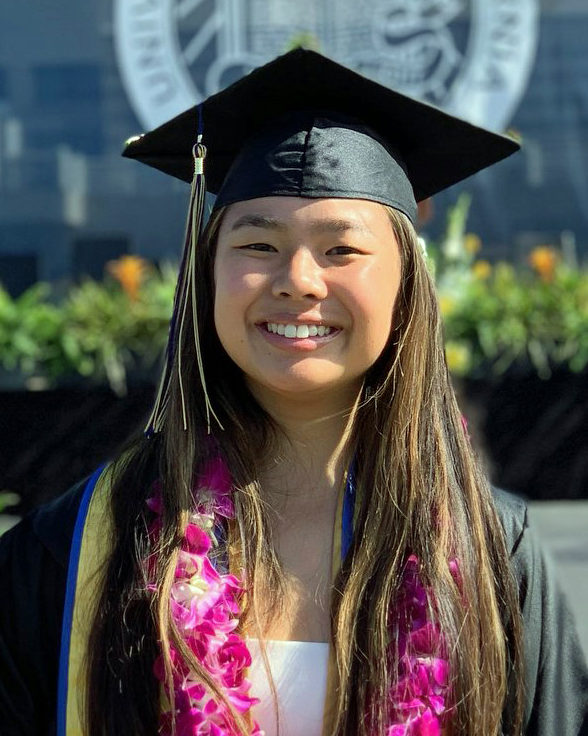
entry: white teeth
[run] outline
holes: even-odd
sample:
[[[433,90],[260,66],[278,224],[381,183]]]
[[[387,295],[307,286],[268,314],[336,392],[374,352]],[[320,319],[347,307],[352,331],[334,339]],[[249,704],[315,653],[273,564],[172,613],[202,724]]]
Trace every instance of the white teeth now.
[[[299,325],[296,330],[296,337],[298,338],[302,338],[304,339],[309,337],[309,327],[306,325]]]
[[[304,339],[317,336],[322,337],[330,334],[332,328],[322,325],[300,325],[277,323],[273,323],[267,322],[266,327],[267,331],[290,338]]]

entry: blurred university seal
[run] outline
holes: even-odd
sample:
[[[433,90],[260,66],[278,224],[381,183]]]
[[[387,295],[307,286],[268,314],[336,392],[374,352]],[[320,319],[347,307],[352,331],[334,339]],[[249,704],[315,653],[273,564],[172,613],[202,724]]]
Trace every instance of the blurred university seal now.
[[[156,126],[288,49],[296,38],[315,38],[319,51],[373,79],[441,107],[458,116],[498,131],[506,127],[525,89],[534,60],[538,31],[538,0],[295,0],[114,0],[114,26],[117,57],[122,79],[135,113],[146,130]]]

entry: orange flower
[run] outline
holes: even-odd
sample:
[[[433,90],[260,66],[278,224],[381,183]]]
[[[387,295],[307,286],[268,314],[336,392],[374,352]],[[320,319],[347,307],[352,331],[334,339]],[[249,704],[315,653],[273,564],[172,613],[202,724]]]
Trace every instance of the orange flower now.
[[[108,262],[107,267],[109,273],[118,280],[122,287],[132,301],[137,299],[140,287],[148,267],[147,261],[141,257],[136,255],[123,255],[119,259]]]
[[[548,282],[552,281],[559,256],[555,248],[548,246],[538,246],[532,250],[528,258],[529,263],[538,274],[543,281]]]

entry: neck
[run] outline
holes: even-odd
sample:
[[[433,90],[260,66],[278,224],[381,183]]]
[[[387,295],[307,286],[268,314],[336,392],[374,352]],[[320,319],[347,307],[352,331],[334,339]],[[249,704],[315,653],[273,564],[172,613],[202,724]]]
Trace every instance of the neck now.
[[[343,395],[317,396],[288,396],[255,392],[256,398],[281,429],[282,435],[275,455],[261,474],[262,487],[272,496],[286,497],[291,501],[299,500],[304,503],[310,498],[331,497],[337,492],[350,461],[350,443],[354,419],[360,394],[356,388]]]

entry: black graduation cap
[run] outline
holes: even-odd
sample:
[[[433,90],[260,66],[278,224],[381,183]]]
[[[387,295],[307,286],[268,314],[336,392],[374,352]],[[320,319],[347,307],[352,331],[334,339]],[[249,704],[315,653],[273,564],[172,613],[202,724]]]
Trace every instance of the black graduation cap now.
[[[516,152],[520,145],[510,138],[487,131],[426,104],[389,89],[311,50],[296,49],[257,69],[225,89],[141,137],[130,140],[122,154],[190,182],[194,173],[193,147],[200,126],[207,151],[205,168],[207,190],[217,195],[217,206],[256,197],[283,194],[311,197],[339,197],[368,199],[388,204],[406,213],[414,222],[417,202]]]
[[[487,131],[426,104],[389,89],[311,50],[296,49],[257,69],[225,89],[145,135],[130,141],[122,154],[190,182],[194,172],[192,150],[200,126],[207,151],[205,169],[208,191],[218,195],[217,206],[261,196],[281,194],[311,197],[365,198],[391,205],[415,219],[416,203],[519,150],[519,145],[510,138]]]

